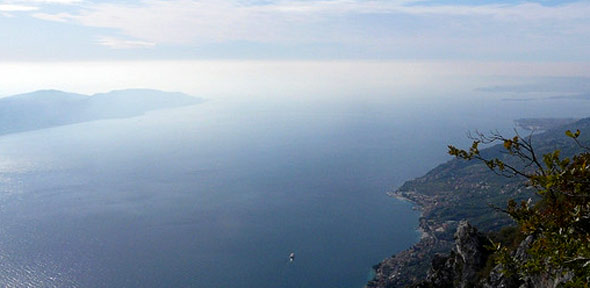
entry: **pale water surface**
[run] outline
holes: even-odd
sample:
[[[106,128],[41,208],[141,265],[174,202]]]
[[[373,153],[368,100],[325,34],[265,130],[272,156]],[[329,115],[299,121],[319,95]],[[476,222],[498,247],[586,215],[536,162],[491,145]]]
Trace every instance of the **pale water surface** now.
[[[370,274],[372,265],[417,241],[418,214],[410,204],[386,197],[385,192],[407,179],[418,176],[448,158],[445,153],[446,144],[466,144],[465,133],[469,128],[511,130],[513,118],[534,116],[586,116],[590,102],[567,100],[520,102],[464,98],[443,97],[377,102],[350,100],[328,102],[298,101],[255,102],[211,101],[195,106],[155,112],[134,118],[92,122],[0,137],[0,281],[2,285],[60,287],[362,287]],[[288,264],[288,254],[296,252],[295,262]]]

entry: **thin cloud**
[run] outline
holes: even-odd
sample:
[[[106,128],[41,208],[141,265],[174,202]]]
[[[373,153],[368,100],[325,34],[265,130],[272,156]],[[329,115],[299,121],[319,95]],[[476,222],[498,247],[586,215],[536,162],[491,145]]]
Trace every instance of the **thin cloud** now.
[[[150,48],[155,46],[156,44],[152,42],[132,40],[123,39],[111,37],[105,37],[100,37],[97,41],[98,44],[114,49],[122,49],[145,48]]]
[[[508,20],[519,21],[521,26],[529,22],[553,20],[571,21],[580,20],[585,21],[590,13],[590,3],[573,3],[557,6],[546,6],[536,3],[531,3],[496,5],[417,5],[415,1],[364,1],[346,0],[324,1],[284,1],[261,5],[251,5],[235,2],[213,0],[193,1],[185,0],[165,1],[150,0],[135,4],[113,3],[91,4],[78,13],[72,15],[60,13],[53,14],[39,13],[32,16],[40,19],[63,22],[71,21],[87,26],[115,29],[131,37],[159,43],[191,43],[247,40],[252,41],[266,41],[285,40],[294,36],[317,39],[322,39],[327,35],[314,35],[313,29],[303,32],[300,28],[319,23],[331,23],[335,17],[345,17],[350,15],[373,14],[408,15],[425,18],[434,15],[449,17],[463,17],[484,16],[496,21]],[[39,0],[37,1],[74,2],[73,0]]]
[[[11,3],[32,4],[53,4],[70,5],[75,4],[82,3],[82,0],[14,0],[10,1],[6,1],[4,2]]]
[[[39,9],[38,7],[32,6],[23,5],[9,4],[0,4],[0,11],[3,12],[21,12],[34,11]]]
[[[82,2],[74,8],[60,13],[33,12],[32,17],[45,20],[69,23],[90,27],[111,29],[114,34],[145,43],[184,46],[197,46],[209,44],[245,42],[287,46],[305,44],[325,44],[359,50],[385,51],[391,55],[411,55],[427,55],[426,57],[450,57],[447,55],[471,55],[465,57],[482,57],[504,55],[560,55],[555,57],[571,57],[584,58],[584,47],[590,47],[590,2],[584,1],[548,6],[539,3],[523,2],[512,4],[488,4],[478,5],[438,4],[419,0],[363,1],[359,0],[261,1],[238,0],[234,1],[208,0],[146,0],[138,2],[100,3]],[[110,47],[148,47],[138,43],[134,45],[111,40],[98,43]],[[74,0],[46,0],[70,2]]]
[[[65,13],[47,14],[49,13],[36,13],[32,15],[32,16],[38,19],[49,21],[60,22],[66,22],[70,20],[72,16],[71,14]]]
[[[0,1],[0,12],[27,12],[36,11],[42,9],[38,6],[45,4],[51,4],[70,5],[80,3],[83,1],[81,0],[6,0],[4,1]],[[12,14],[2,13],[1,16],[8,17],[15,17]],[[58,21],[54,18],[48,17],[44,20]]]

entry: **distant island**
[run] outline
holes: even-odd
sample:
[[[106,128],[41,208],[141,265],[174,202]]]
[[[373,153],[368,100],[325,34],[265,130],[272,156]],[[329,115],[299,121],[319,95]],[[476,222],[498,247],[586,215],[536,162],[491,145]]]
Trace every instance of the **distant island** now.
[[[576,100],[590,100],[590,93],[580,93],[582,94],[564,95],[559,96],[541,97],[525,97],[507,98],[503,98],[502,101],[534,101],[555,100],[567,99]],[[499,91],[487,90],[484,88],[482,89],[477,89],[478,91],[493,92],[497,92]]]
[[[193,105],[204,102],[202,99],[178,92],[167,92],[149,89],[125,89],[91,95],[85,95],[54,90],[42,90],[29,93],[0,98],[0,135],[42,129],[58,126],[105,119],[124,118],[139,116],[149,111]]]

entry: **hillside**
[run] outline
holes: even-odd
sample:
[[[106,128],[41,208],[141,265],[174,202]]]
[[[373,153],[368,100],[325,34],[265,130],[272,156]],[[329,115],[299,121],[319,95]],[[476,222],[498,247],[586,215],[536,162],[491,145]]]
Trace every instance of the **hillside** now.
[[[579,120],[575,118],[525,118],[519,119],[514,120],[515,125],[520,128],[525,130],[532,131],[544,131],[561,126],[573,123]]]
[[[448,252],[454,244],[454,235],[459,221],[466,220],[484,232],[496,231],[503,227],[513,225],[512,220],[504,214],[494,210],[491,206],[504,207],[509,199],[536,199],[532,189],[526,186],[523,178],[507,178],[492,173],[485,165],[478,161],[467,161],[454,159],[436,167],[425,175],[405,183],[390,195],[412,201],[422,210],[423,216],[420,221],[420,229],[424,232],[421,241],[409,249],[383,261],[375,267],[377,272],[375,279],[369,282],[367,287],[403,287],[425,277],[434,254],[438,252]],[[559,148],[565,157],[581,151],[571,139],[564,135],[564,131],[579,129],[583,132],[580,141],[588,143],[590,139],[590,117],[573,123],[552,128],[541,134],[532,136],[532,142],[539,155]],[[505,153],[499,144],[480,151],[487,158],[497,157],[515,166],[523,168],[523,163],[519,163]]]
[[[0,135],[33,130],[90,121],[113,118],[125,118],[137,116],[149,111],[198,104],[204,100],[181,93],[144,89],[128,89],[112,91],[107,93],[96,94],[91,96],[54,90],[44,90],[7,97],[0,99]]]

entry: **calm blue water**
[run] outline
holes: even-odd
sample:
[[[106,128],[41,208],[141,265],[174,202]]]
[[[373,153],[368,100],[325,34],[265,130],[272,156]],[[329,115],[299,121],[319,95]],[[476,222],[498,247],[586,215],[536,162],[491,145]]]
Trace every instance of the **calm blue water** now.
[[[211,101],[197,106],[155,112],[136,118],[92,122],[0,137],[0,281],[1,285],[65,287],[362,287],[370,275],[372,265],[414,243],[419,238],[415,229],[419,215],[407,203],[388,198],[384,193],[407,179],[418,176],[447,158],[445,154],[446,143],[468,143],[464,136],[467,129],[510,129],[514,118],[532,116],[574,116],[590,111],[587,102],[555,101],[569,110],[556,115],[551,105],[494,101],[467,101],[459,105],[446,99],[434,101],[422,99],[404,103],[368,103],[361,101],[330,103],[271,102],[266,104]],[[295,251],[296,262],[288,264],[288,254]]]

